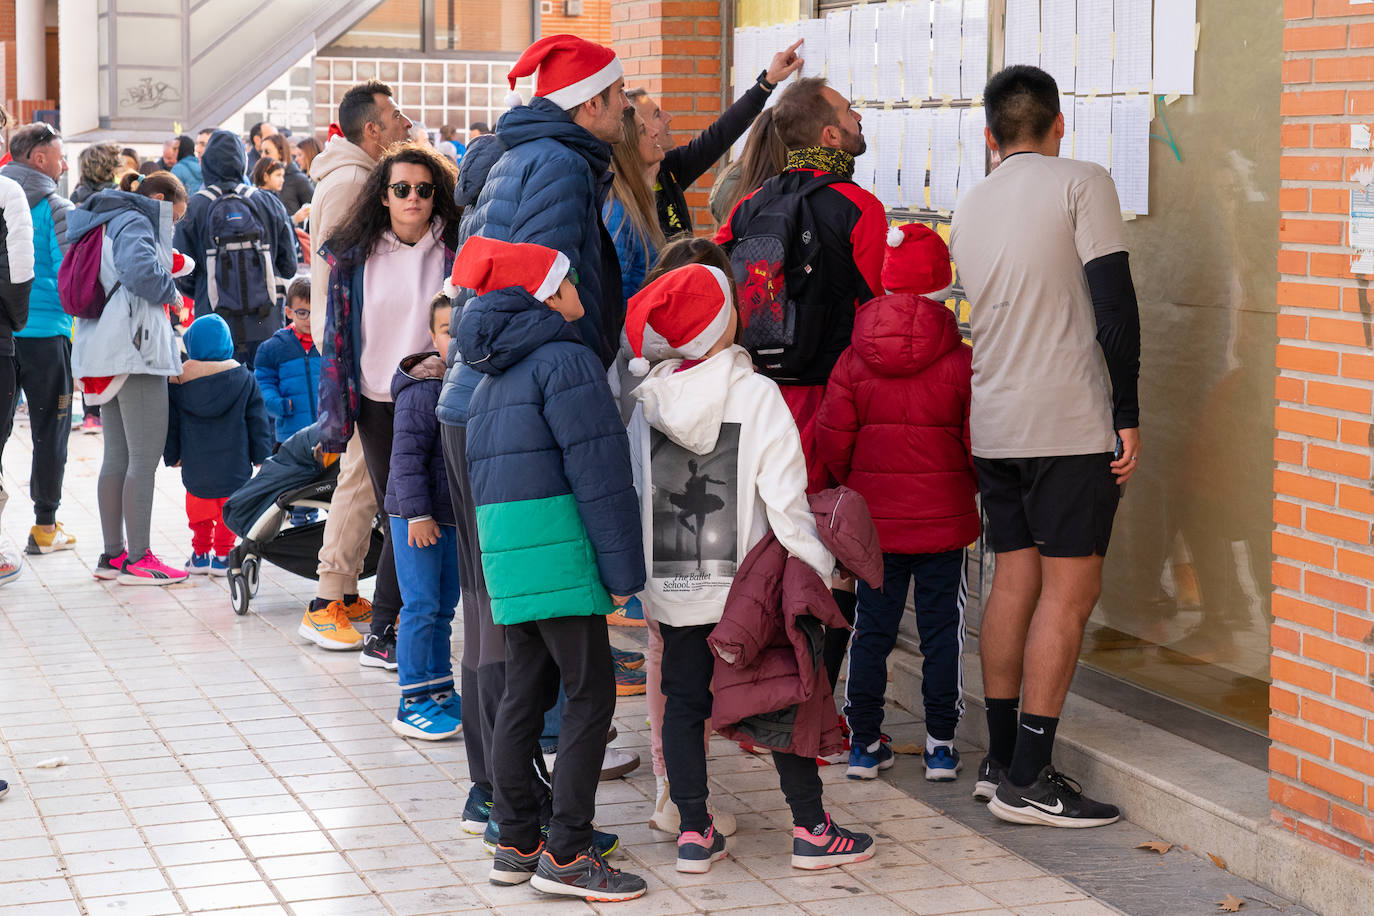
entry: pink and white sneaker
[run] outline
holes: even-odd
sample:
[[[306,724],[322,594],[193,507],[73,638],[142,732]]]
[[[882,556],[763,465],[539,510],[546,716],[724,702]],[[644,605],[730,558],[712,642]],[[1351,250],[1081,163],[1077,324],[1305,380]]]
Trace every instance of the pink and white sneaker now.
[[[798,869],[817,870],[861,862],[874,857],[874,837],[860,832],[847,830],[835,825],[827,813],[824,821],[812,828],[794,827],[791,866]]]
[[[125,560],[118,575],[118,582],[122,585],[149,586],[166,586],[186,581],[188,573],[184,570],[171,567],[161,561],[149,550],[138,561]]]
[[[114,580],[118,578],[122,567],[128,558],[127,551],[122,550],[119,554],[112,556],[102,553],[93,572],[94,578],[102,580]]]

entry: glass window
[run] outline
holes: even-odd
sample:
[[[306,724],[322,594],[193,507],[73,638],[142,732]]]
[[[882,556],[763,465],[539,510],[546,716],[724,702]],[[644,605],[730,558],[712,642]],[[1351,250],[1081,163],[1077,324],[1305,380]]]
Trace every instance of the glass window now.
[[[528,46],[532,39],[531,4],[526,0],[506,0],[497,4],[486,0],[431,0],[434,7],[432,50],[439,51],[521,52]]]
[[[384,0],[373,11],[359,21],[333,43],[332,47],[353,48],[380,48],[422,51],[423,0]]]

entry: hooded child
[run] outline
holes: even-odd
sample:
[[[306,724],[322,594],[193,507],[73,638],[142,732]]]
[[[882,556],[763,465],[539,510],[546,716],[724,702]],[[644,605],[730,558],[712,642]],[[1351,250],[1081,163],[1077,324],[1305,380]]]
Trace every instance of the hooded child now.
[[[980,533],[969,429],[973,351],[963,341],[953,312],[942,303],[952,279],[949,250],[937,233],[916,223],[890,229],[882,272],[885,295],[873,299],[857,313],[851,346],[841,355],[827,385],[818,420],[817,451],[829,474],[865,497],[877,527],[884,556],[884,584],[880,590],[858,583],[856,620],[845,690],[845,713],[852,735],[847,774],[852,779],[872,779],[895,760],[882,732],[888,661],[914,580],[916,618],[924,661],[922,687],[927,733],[924,760],[928,781],[953,781],[962,765],[953,738],[963,712],[962,679],[964,550]]]
[[[628,429],[643,526],[649,582],[642,599],[647,613],[658,625],[663,643],[661,683],[665,701],[662,741],[670,795],[680,815],[676,869],[685,873],[704,873],[726,853],[726,841],[709,814],[704,728],[711,711],[714,657],[706,638],[721,618],[741,560],[771,531],[785,548],[827,581],[835,569],[834,558],[821,542],[807,499],[807,467],[795,421],[776,383],[755,371],[748,351],[735,343],[738,321],[730,280],[721,269],[695,263],[664,274],[629,301],[626,332],[635,357],[627,368],[645,379],[632,393],[637,404]],[[874,838],[836,826],[823,808],[822,785],[815,758],[774,751],[773,758],[793,819],[792,865],[803,869],[820,869],[862,861],[873,856]]]
[[[264,401],[252,373],[233,358],[234,343],[228,326],[220,316],[213,314],[197,318],[182,336],[188,357],[183,363],[181,375],[171,378],[168,433],[163,459],[168,466],[181,466],[192,545],[189,572],[227,576],[230,552],[235,544],[235,534],[225,525],[222,515],[224,501],[253,476],[253,468],[272,455],[273,437]]]
[[[457,347],[467,365],[485,375],[469,403],[465,452],[481,549],[481,563],[495,624],[504,627],[507,679],[496,718],[488,764],[496,795],[490,818],[500,826],[491,882],[508,886],[525,882],[546,893],[607,901],[634,899],[646,892],[645,880],[606,866],[592,828],[597,789],[616,693],[605,615],[644,587],[643,549],[625,431],[597,354],[581,340],[575,323],[584,312],[566,255],[549,248],[476,237],[467,240],[454,266],[451,285],[475,291],[460,320]],[[540,808],[543,792],[532,766],[547,709],[554,703],[560,684],[566,692],[546,842],[541,838]]]

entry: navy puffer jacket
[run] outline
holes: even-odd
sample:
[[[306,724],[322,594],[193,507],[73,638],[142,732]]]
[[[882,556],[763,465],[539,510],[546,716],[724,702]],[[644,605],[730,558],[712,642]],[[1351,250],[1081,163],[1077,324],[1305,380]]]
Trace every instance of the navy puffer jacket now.
[[[388,515],[409,520],[429,517],[441,525],[455,525],[435,408],[443,374],[443,364],[436,352],[413,354],[403,359],[391,382],[391,393],[395,411],[390,469],[384,507]]]
[[[457,329],[465,361],[484,376],[474,392],[467,427],[466,451],[486,586],[490,594],[494,622],[505,625],[555,617],[606,614],[612,609],[608,593],[629,596],[644,589],[645,575],[638,497],[634,489],[627,436],[601,364],[569,323],[523,289],[514,286],[472,299]]]
[[[564,252],[578,276],[578,293],[587,314],[574,324],[582,341],[608,366],[614,357],[625,315],[618,261],[600,217],[610,183],[610,146],[576,124],[567,113],[548,100],[536,97],[528,105],[511,109],[498,121],[495,143],[476,144],[465,154],[457,199],[464,203],[479,186],[475,204],[467,208],[462,219],[460,243],[475,235],[516,243],[535,243]],[[450,371],[437,413],[447,425],[463,426],[477,374],[463,370],[456,343],[450,354]]]

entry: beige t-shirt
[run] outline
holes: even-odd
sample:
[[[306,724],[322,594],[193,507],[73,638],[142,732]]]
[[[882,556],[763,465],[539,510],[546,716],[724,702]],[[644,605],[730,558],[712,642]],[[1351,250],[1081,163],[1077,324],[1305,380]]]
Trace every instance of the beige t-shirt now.
[[[1098,164],[1023,152],[1007,159],[961,201],[953,217],[950,249],[969,300],[973,350],[971,429],[973,454],[987,459],[1110,453],[1115,447],[1109,375],[1099,344],[1084,264],[1125,248],[1119,202],[1111,176]]]

